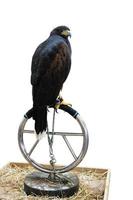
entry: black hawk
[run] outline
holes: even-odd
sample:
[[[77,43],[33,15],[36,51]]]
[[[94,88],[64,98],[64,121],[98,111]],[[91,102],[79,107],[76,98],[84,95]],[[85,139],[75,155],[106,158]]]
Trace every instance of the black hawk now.
[[[37,134],[41,133],[46,130],[47,126],[47,110],[48,106],[54,105],[62,87],[64,82],[66,79],[69,73],[71,65],[71,47],[69,42],[68,37],[71,36],[69,27],[63,26],[59,26],[53,30],[47,40],[40,44],[35,51],[34,55],[33,53],[31,72],[31,82],[32,86],[33,104],[33,118],[35,121],[35,130]]]

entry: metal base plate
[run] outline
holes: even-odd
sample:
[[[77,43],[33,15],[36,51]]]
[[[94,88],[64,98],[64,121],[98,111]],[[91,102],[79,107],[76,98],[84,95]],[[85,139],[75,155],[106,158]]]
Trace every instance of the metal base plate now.
[[[74,174],[70,173],[58,174],[53,177],[55,178],[49,177],[51,176],[47,173],[45,173],[38,171],[36,172],[34,172],[26,176],[25,180],[24,181],[24,191],[25,191],[27,195],[37,195],[41,196],[45,195],[49,196],[68,197],[73,195],[78,191],[79,187],[79,181],[78,177]]]

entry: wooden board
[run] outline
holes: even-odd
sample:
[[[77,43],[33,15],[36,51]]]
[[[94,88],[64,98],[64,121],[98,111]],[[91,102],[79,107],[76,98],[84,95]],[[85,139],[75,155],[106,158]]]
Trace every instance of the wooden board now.
[[[72,200],[101,200],[107,200],[108,198],[109,187],[110,177],[110,171],[107,169],[92,168],[82,167],[78,167],[71,171],[79,176],[80,184],[80,188],[78,193],[71,197],[69,198]],[[35,171],[35,169],[27,163],[21,163],[13,162],[8,164],[0,170],[0,200],[19,200],[17,199],[26,200],[47,200],[50,198],[46,197],[39,197],[29,196],[27,197],[23,190],[23,181],[25,176],[32,171]],[[68,198],[64,198],[64,200],[70,199]],[[63,198],[59,198],[57,199],[61,199]]]

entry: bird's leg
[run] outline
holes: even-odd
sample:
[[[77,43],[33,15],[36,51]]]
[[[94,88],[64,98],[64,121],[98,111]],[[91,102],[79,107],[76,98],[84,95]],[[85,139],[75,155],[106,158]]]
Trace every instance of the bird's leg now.
[[[56,110],[59,109],[60,106],[63,105],[72,106],[72,104],[68,102],[64,101],[64,100],[61,95],[59,95],[56,100],[56,102],[54,106],[54,107]]]

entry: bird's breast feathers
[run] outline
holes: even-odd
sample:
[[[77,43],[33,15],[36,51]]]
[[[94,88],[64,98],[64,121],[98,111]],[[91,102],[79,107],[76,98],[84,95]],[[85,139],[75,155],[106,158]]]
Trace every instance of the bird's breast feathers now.
[[[59,78],[59,72],[60,74],[60,79],[62,75],[62,82],[65,80],[69,72],[71,63],[71,51],[65,40],[58,36],[51,36],[43,43],[38,47],[33,56],[32,65],[32,72],[31,81],[32,85],[35,85],[39,83],[41,79],[47,77],[51,78],[57,75],[57,78]],[[58,76],[57,74],[58,72]]]

